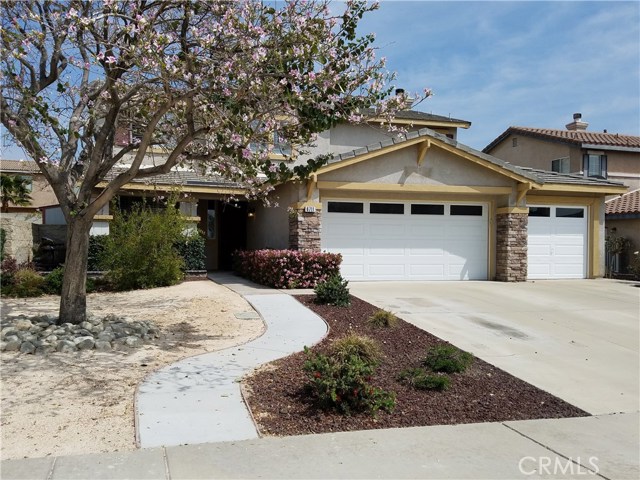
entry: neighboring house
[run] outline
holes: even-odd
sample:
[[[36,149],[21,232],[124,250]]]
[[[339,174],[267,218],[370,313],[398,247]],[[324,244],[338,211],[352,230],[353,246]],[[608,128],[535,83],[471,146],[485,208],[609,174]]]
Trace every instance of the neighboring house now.
[[[640,188],[620,196],[606,201],[606,226],[608,234],[617,236],[629,239],[632,243],[632,252],[640,250]],[[620,273],[625,273],[628,265],[630,252],[625,252],[628,254],[622,258],[619,267]]]
[[[484,152],[516,165],[554,171],[560,173],[569,173],[591,178],[600,178],[620,182],[634,189],[640,188],[640,136],[627,135],[616,133],[586,131],[589,123],[582,121],[581,113],[575,113],[573,122],[566,125],[566,130],[511,126],[482,150]]]
[[[56,197],[45,178],[34,161],[7,160],[3,159],[0,162],[0,170],[2,174],[15,175],[28,179],[30,183],[29,189],[32,200],[30,204],[26,206],[20,206],[10,205],[9,210],[9,216],[30,221],[40,222],[41,218],[40,214],[42,207],[58,204]]]
[[[455,139],[456,128],[469,126],[468,122],[412,112],[399,115],[419,117],[406,135],[393,138],[374,125],[341,125],[319,136],[318,151],[338,154],[307,181],[293,181],[278,186],[274,193],[280,206],[268,208],[257,202],[228,201],[230,194],[241,195],[239,186],[180,172],[132,183],[125,188],[136,195],[169,189],[170,184],[181,183],[181,191],[191,197],[200,227],[210,237],[208,245],[208,268],[229,268],[231,251],[237,248],[289,248],[342,253],[342,274],[350,280],[484,280],[521,281],[528,279],[601,277],[604,273],[604,201],[606,196],[624,194],[626,187],[610,180],[519,167],[459,143]],[[421,127],[431,122],[443,132]]]

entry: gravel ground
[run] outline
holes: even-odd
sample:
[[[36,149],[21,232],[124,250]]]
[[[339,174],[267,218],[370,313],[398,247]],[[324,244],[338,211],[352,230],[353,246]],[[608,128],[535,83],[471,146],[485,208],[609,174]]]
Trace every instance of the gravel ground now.
[[[367,319],[377,308],[353,296],[350,307],[345,308],[317,305],[313,301],[315,296],[297,296],[299,300],[326,320],[330,327],[329,335],[311,351],[324,351],[330,342],[349,333],[366,335],[380,342],[385,356],[372,381],[374,385],[396,393],[396,409],[391,413],[380,411],[374,416],[363,414],[346,416],[335,413],[325,413],[314,406],[312,400],[305,395],[305,378],[302,368],[305,358],[305,353],[298,353],[264,366],[243,382],[250,407],[262,435],[297,435],[314,433],[419,426],[586,416],[589,414],[477,358],[467,372],[452,375],[451,387],[444,392],[416,390],[397,381],[398,374],[406,368],[419,367],[429,347],[446,342],[400,319],[396,328],[372,328],[367,323]]]

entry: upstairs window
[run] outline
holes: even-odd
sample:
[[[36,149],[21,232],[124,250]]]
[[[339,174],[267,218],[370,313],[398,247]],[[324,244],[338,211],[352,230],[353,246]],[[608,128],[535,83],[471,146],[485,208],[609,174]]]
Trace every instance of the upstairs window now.
[[[584,176],[598,178],[607,179],[607,156],[603,154],[592,153],[588,153],[583,155],[583,170]]]
[[[551,171],[559,173],[570,173],[570,158],[559,158],[561,159],[552,160],[551,165]]]

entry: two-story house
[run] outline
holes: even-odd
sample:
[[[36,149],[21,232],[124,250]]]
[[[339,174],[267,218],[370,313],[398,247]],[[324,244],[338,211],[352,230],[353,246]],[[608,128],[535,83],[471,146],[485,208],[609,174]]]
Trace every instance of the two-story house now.
[[[519,166],[551,170],[555,172],[586,178],[597,178],[620,182],[629,187],[629,191],[617,196],[608,198],[606,204],[606,226],[609,233],[626,237],[632,241],[636,249],[640,247],[640,211],[637,200],[640,187],[640,136],[628,135],[616,133],[588,131],[588,122],[583,121],[581,113],[575,113],[571,123],[567,124],[564,130],[526,127],[510,127],[482,150],[484,152]]]

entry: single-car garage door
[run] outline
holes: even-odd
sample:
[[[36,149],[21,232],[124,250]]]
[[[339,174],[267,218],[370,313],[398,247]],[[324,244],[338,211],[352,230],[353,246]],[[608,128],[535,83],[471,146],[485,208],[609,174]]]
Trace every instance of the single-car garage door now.
[[[530,206],[528,222],[528,279],[561,279],[586,278],[587,228],[587,211],[585,207],[549,206]]]
[[[487,280],[488,211],[486,204],[372,201],[344,200],[336,199],[323,201],[321,244],[323,250],[342,254],[343,260],[341,270],[344,277],[350,280]]]

